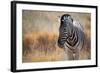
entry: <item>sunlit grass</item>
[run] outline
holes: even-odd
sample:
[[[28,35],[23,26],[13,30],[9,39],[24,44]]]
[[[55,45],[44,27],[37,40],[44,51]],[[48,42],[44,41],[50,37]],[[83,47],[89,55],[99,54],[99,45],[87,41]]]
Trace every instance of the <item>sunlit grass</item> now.
[[[23,43],[23,62],[27,62],[28,61],[29,63],[29,60],[33,62],[37,62],[48,61],[54,61],[61,60],[65,57],[63,56],[64,54],[64,50],[58,47],[57,46],[57,36],[55,34],[51,34],[46,32],[44,33],[38,32],[40,33],[30,33],[32,34],[29,33],[24,35],[23,38],[24,36]]]
[[[28,33],[23,35],[23,60],[21,60],[25,63],[26,62],[39,62],[52,61],[56,61],[65,60],[65,57],[67,57],[65,54],[64,50],[63,48],[59,48],[57,45],[57,42],[58,36],[52,33],[44,32],[39,32],[35,33],[31,32],[33,33]],[[83,49],[81,51],[80,55],[80,59],[90,59],[91,55],[90,57],[90,48],[89,43],[90,45],[90,40],[87,40],[87,45],[85,45]]]
[[[29,62],[39,62],[52,61],[56,61],[65,60],[65,58],[67,59],[64,51],[63,48],[59,48],[57,45],[58,35],[59,32],[60,18],[57,17],[60,16],[66,13],[67,14],[73,15],[71,16],[75,18],[73,19],[77,19],[82,25],[84,29],[83,32],[84,30],[85,36],[85,43],[83,48],[80,53],[80,59],[82,60],[87,59],[91,59],[91,32],[92,34],[91,27],[91,14],[89,13],[81,13],[71,12],[73,13],[69,12],[56,12],[40,11],[24,10],[23,12],[22,21],[23,35],[22,39],[23,37],[22,44],[23,42],[22,56],[22,60],[24,63]]]

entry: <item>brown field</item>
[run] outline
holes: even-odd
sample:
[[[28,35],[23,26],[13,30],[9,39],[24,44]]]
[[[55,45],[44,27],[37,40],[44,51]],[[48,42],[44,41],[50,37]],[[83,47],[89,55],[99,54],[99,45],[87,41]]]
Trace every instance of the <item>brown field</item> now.
[[[60,48],[56,46],[56,44],[57,36],[55,35],[53,35],[49,33],[30,33],[32,34],[28,34],[24,35],[23,44],[23,46],[26,48],[23,48],[23,62],[32,62],[30,61],[34,62],[45,61],[49,61],[62,60],[63,58],[64,53],[63,55],[63,49]]]
[[[23,10],[23,18],[22,16],[23,20],[22,22],[23,26],[23,47],[22,51],[23,51],[22,55],[22,59],[23,63],[32,62],[36,62],[53,61],[57,61],[66,60],[67,55],[65,53],[63,49],[64,48],[59,48],[57,45],[58,33],[60,23],[59,25],[58,15],[59,16],[65,13],[66,12],[51,12],[35,11],[27,10]],[[91,36],[91,30],[90,32],[91,28],[90,21],[91,21],[90,16],[92,16],[88,13],[67,13],[73,16],[73,18],[77,19],[81,24],[82,22],[83,29],[84,27],[85,39],[85,44],[82,50],[81,51],[80,56],[80,60],[89,59],[91,59],[91,38],[90,34]]]

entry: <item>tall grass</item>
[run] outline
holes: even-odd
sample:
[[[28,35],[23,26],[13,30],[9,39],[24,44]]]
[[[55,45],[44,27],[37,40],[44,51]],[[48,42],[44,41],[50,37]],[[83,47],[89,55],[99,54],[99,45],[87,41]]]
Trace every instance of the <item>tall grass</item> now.
[[[57,45],[57,42],[58,36],[55,34],[47,32],[41,32],[33,33],[34,32],[30,33],[23,34],[23,50],[22,48],[23,52],[23,57],[22,55],[23,59],[22,60],[24,63],[29,62],[38,62],[51,61],[55,61],[66,60],[64,59],[68,56],[67,55],[66,56],[63,48],[59,48]],[[89,38],[87,38],[86,33],[85,37],[86,35],[86,40],[88,40],[84,43],[87,43],[83,46],[85,47],[81,50],[80,56],[80,59],[90,59],[91,57],[91,51],[90,42],[91,42]]]
[[[62,49],[58,47],[57,47],[56,43],[57,39],[57,35],[45,32],[43,33],[39,32],[37,33],[32,33],[24,34],[23,37],[23,62],[28,62],[26,61],[30,62],[29,61],[35,62],[42,61],[51,61],[60,60],[64,57],[62,56],[63,54],[63,49]]]

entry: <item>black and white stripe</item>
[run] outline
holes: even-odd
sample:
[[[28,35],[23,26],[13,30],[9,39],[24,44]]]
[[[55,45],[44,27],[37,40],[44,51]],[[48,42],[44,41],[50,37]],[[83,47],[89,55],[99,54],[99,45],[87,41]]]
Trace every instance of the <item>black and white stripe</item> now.
[[[84,42],[84,34],[83,29],[80,23],[72,19],[72,17],[68,14],[64,14],[61,18],[61,23],[59,28],[59,32],[58,45],[59,47],[64,48],[65,52],[66,50],[68,54],[70,51],[70,55],[73,55],[71,56],[73,57],[69,56],[68,60],[69,59],[79,59],[79,56],[80,50],[83,46]]]

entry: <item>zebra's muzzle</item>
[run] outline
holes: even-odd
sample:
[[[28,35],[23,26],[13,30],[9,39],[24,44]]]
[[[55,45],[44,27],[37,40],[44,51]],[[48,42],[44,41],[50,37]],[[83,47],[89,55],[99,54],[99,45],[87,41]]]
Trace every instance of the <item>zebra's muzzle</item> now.
[[[64,42],[65,44],[64,40],[63,40],[59,38],[58,41],[58,45],[60,48],[64,48]]]

